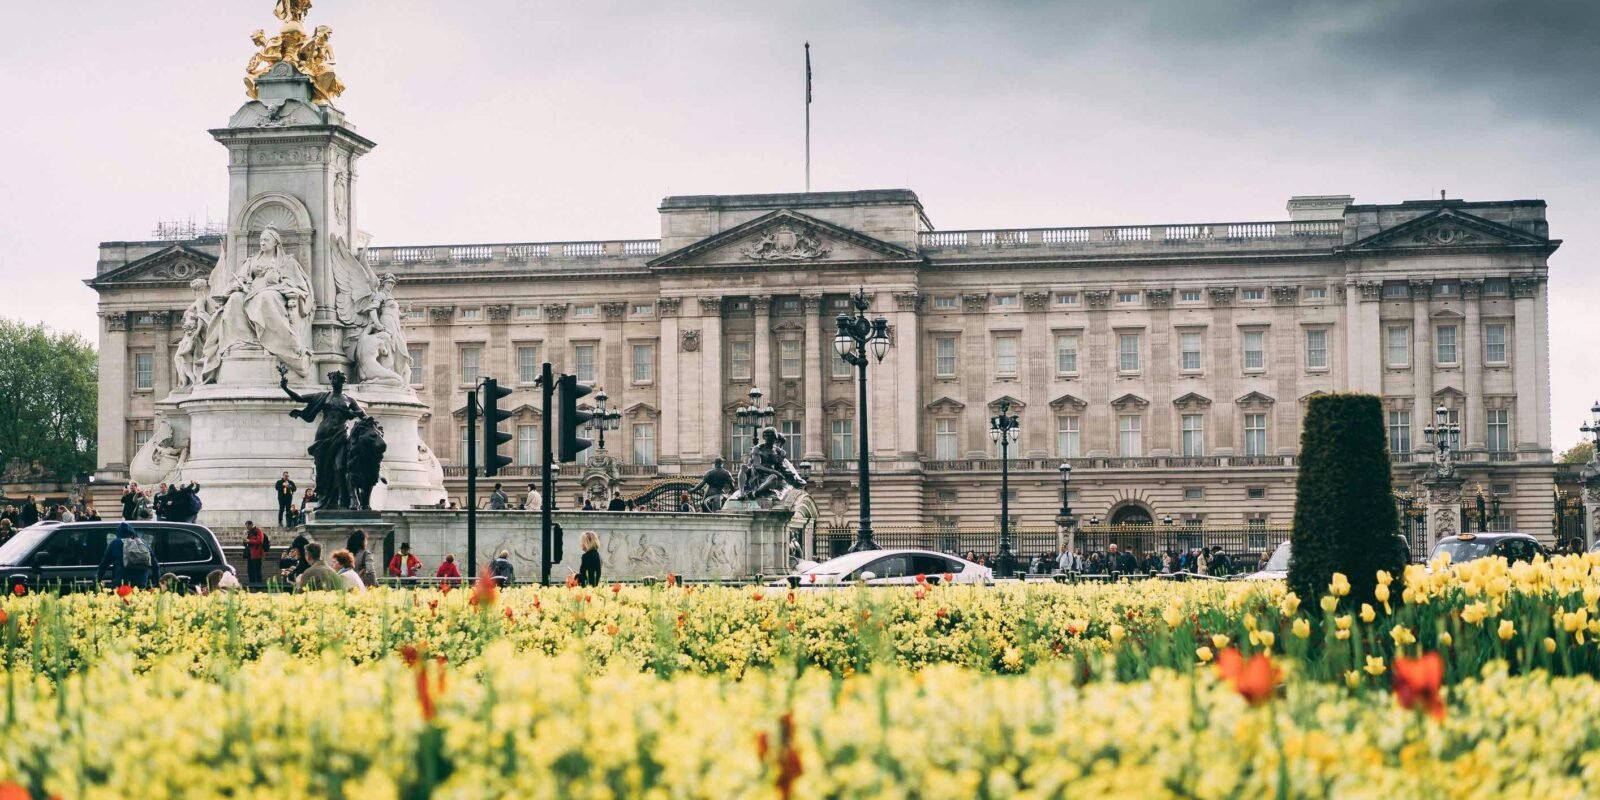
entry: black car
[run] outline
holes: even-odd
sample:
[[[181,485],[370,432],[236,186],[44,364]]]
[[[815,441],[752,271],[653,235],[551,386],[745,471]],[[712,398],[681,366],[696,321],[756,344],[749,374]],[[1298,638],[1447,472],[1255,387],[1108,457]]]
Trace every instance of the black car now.
[[[1442,553],[1449,553],[1451,565],[1491,556],[1503,557],[1509,562],[1530,562],[1538,555],[1549,555],[1545,547],[1532,535],[1514,532],[1487,532],[1483,533],[1464,533],[1441,539],[1436,545],[1429,558],[1430,562]]]
[[[40,523],[19,531],[0,548],[0,571],[8,588],[19,583],[32,587],[72,589],[92,586],[108,543],[113,540],[119,523],[112,522]],[[152,583],[163,574],[171,573],[188,580],[193,586],[203,586],[205,578],[211,571],[219,569],[231,572],[216,536],[208,529],[200,525],[172,522],[137,521],[129,523],[140,537],[149,542],[160,572],[152,577]]]

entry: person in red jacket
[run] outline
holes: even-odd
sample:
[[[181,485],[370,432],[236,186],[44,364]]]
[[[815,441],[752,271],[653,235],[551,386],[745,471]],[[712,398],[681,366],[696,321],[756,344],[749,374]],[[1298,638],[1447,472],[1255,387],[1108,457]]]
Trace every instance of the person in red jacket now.
[[[422,565],[419,559],[411,553],[409,543],[402,543],[398,551],[391,559],[388,566],[388,572],[392,577],[407,578],[416,578],[421,570]]]
[[[254,587],[262,584],[262,565],[268,554],[270,543],[265,533],[251,521],[246,521],[247,532],[245,537],[246,551],[247,577],[248,585]]]
[[[440,579],[440,587],[454,589],[459,584],[460,573],[454,554],[448,554],[436,570],[435,577]]]

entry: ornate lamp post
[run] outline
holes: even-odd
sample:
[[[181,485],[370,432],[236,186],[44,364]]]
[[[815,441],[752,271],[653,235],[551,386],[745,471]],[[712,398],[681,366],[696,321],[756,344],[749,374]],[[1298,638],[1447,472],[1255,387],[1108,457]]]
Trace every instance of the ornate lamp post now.
[[[1018,417],[1009,413],[1010,400],[1000,400],[998,408],[999,413],[990,419],[989,433],[991,440],[999,444],[1002,468],[1000,542],[997,564],[1000,577],[1010,577],[1014,567],[1009,516],[1009,482],[1008,465],[1009,445],[1018,440],[1020,433]]]
[[[1448,409],[1441,404],[1436,410],[1434,422],[1423,429],[1426,442],[1435,447],[1434,461],[1422,483],[1427,493],[1427,552],[1432,552],[1434,546],[1440,539],[1455,535],[1463,529],[1463,511],[1461,507],[1461,488],[1464,481],[1454,471],[1455,450],[1459,447],[1460,426],[1450,421]]]
[[[1070,507],[1070,499],[1068,487],[1072,470],[1070,463],[1064,462],[1059,465],[1058,470],[1060,475],[1061,493],[1061,505],[1059,516],[1064,517],[1070,517],[1072,513]]]
[[[1594,436],[1594,443],[1589,460],[1580,471],[1580,477],[1583,482],[1582,494],[1578,498],[1581,510],[1586,549],[1594,543],[1596,532],[1596,528],[1600,526],[1600,401],[1596,401],[1591,409],[1592,421],[1580,426],[1580,432]]]
[[[1433,470],[1438,477],[1449,477],[1453,474],[1455,457],[1453,451],[1459,447],[1460,425],[1449,421],[1449,410],[1441,404],[1435,411],[1435,422],[1423,429],[1427,443],[1436,446],[1436,455]]]
[[[1580,432],[1592,436],[1596,448],[1591,455],[1590,462],[1593,463],[1600,459],[1600,400],[1591,407],[1592,420],[1580,426]]]
[[[750,435],[750,447],[754,446],[758,435],[762,428],[772,424],[775,417],[775,410],[770,404],[762,405],[763,391],[757,387],[752,387],[748,392],[749,404],[737,407],[734,413],[736,424],[744,428],[748,428]]]
[[[607,408],[609,398],[603,388],[598,390],[594,396],[595,408],[589,422],[588,427],[597,433],[597,451],[605,451],[605,430],[617,430],[620,424],[621,412]]]
[[[1058,513],[1057,523],[1058,529],[1058,546],[1064,546],[1069,553],[1076,553],[1076,532],[1077,524],[1070,507],[1070,499],[1069,486],[1072,468],[1070,463],[1064,461],[1057,467],[1060,475],[1061,507]]]
[[[887,320],[881,316],[869,321],[865,315],[869,305],[862,288],[852,298],[855,315],[841,314],[836,318],[835,350],[841,359],[857,368],[858,387],[857,417],[860,430],[858,440],[858,477],[860,485],[860,511],[857,538],[850,552],[879,549],[873,537],[870,512],[869,437],[868,391],[867,366],[873,358],[880,363],[886,355],[890,344],[887,329]]]

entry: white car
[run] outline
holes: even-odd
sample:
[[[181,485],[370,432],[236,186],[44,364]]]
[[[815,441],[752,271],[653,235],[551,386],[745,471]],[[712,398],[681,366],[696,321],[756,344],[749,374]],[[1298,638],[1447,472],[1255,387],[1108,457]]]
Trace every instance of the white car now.
[[[943,582],[947,574],[954,584],[988,584],[994,581],[992,569],[955,556],[921,549],[882,549],[851,553],[820,563],[801,561],[791,578],[797,578],[799,587],[830,586],[863,582],[870,586],[916,584],[919,574],[931,583]],[[788,578],[773,585],[789,585]]]
[[[1287,580],[1292,552],[1290,541],[1286,540],[1279,544],[1262,570],[1241,576],[1241,580]],[[1410,554],[1409,544],[1403,536],[1396,535],[1397,545],[1405,549]]]

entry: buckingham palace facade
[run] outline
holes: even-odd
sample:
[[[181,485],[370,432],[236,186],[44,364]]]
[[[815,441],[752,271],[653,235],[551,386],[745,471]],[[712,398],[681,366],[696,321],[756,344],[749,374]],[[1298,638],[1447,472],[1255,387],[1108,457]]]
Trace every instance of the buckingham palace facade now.
[[[991,230],[937,230],[911,190],[792,194],[669,197],[660,204],[661,238],[613,241],[367,247],[364,256],[377,272],[394,272],[407,313],[412,385],[431,408],[420,433],[444,464],[451,495],[464,496],[465,392],[486,375],[511,386],[516,465],[503,480],[518,489],[537,471],[540,401],[534,381],[543,362],[603,387],[621,417],[598,460],[625,493],[671,475],[700,475],[715,456],[738,458],[749,441],[733,413],[759,385],[796,460],[811,461],[822,518],[844,528],[854,523],[857,420],[855,370],[833,353],[834,321],[861,287],[893,338],[886,359],[868,368],[874,518],[878,526],[992,527],[999,519],[1000,464],[986,427],[1003,399],[1020,418],[1022,435],[1011,451],[1012,512],[1022,525],[1051,525],[1060,504],[1057,466],[1070,461],[1073,511],[1110,522],[1180,519],[1183,524],[1287,524],[1292,516],[1299,430],[1306,401],[1321,392],[1359,391],[1383,398],[1397,488],[1416,483],[1433,452],[1422,433],[1441,404],[1461,429],[1460,474],[1503,501],[1496,527],[1548,532],[1552,504],[1547,259],[1560,243],[1549,237],[1544,202],[1435,200],[1361,206],[1342,196],[1293,197],[1283,221]],[[210,271],[218,240],[104,243],[92,285],[101,295],[101,474],[117,478],[151,432],[154,401],[171,390],[171,358],[192,279]],[[584,466],[562,471],[562,502],[578,490]]]

